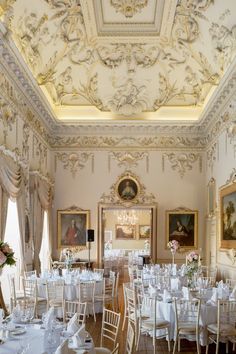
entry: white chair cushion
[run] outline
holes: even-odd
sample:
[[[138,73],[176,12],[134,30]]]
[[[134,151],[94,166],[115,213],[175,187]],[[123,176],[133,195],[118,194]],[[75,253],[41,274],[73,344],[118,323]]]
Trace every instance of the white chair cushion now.
[[[235,336],[236,334],[236,330],[233,325],[229,324],[221,324],[220,327],[220,335],[223,336]],[[211,332],[215,334],[217,333],[217,324],[215,323],[207,326],[207,329]]]

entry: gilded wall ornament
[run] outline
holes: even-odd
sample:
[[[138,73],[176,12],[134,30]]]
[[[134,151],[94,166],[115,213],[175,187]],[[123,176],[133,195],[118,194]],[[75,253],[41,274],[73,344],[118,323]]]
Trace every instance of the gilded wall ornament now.
[[[74,178],[79,170],[84,168],[86,164],[90,157],[92,160],[92,170],[93,168],[93,160],[94,154],[85,152],[79,153],[61,153],[57,152],[56,155],[56,159],[62,162],[64,169],[68,169],[72,174],[73,179]]]
[[[148,153],[144,152],[110,152],[109,155],[109,159],[110,161],[110,157],[118,161],[118,166],[120,167],[124,166],[126,168],[136,167],[137,166],[139,161],[144,159],[145,157],[146,159],[146,163],[148,160]]]
[[[170,163],[172,170],[177,171],[179,174],[182,179],[184,175],[187,171],[188,171],[192,170],[193,166],[193,164],[197,161],[199,161],[199,168],[201,173],[202,163],[202,158],[200,153],[194,153],[190,152],[192,153],[167,153],[163,154],[163,166],[164,168],[164,164],[165,158],[167,158],[169,163]]]
[[[120,175],[115,183],[111,186],[109,194],[104,193],[101,197],[99,202],[104,203],[120,204],[128,207],[132,205],[133,204],[144,204],[155,203],[155,198],[153,194],[149,194],[146,192],[146,188],[140,181],[139,177],[135,175],[132,171],[126,171],[121,175]],[[138,189],[138,193],[136,193],[135,198],[129,199],[125,199],[121,198],[119,194],[117,189],[119,185],[120,181],[127,180],[131,180],[135,181],[136,184],[137,182]]]
[[[116,11],[122,14],[126,17],[129,18],[133,17],[136,13],[141,12],[141,10],[147,6],[148,2],[148,0],[110,0],[110,4],[116,9]]]
[[[24,123],[23,128],[22,150],[22,156],[27,160],[29,160],[29,140],[30,132],[30,128],[28,123]]]
[[[214,164],[216,160],[217,146],[217,144],[215,143],[213,144],[212,144],[210,148],[207,151],[207,164],[209,168],[213,169]]]
[[[47,167],[47,148],[45,144],[35,135],[34,134],[33,141],[33,156],[35,156],[39,159],[38,160],[39,169],[42,170],[42,169]]]
[[[0,120],[2,121],[3,125],[4,143],[6,143],[6,139],[8,134],[9,133],[7,132],[12,130],[13,123],[14,125],[16,121],[16,112],[14,111],[10,105],[8,105],[0,96]]]

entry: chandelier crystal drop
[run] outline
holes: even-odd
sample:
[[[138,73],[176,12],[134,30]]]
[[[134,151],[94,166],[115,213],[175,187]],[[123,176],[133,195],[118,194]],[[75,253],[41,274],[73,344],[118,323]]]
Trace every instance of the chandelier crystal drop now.
[[[135,210],[121,210],[117,212],[117,220],[119,224],[124,225],[135,225],[137,223],[138,219],[138,217]]]

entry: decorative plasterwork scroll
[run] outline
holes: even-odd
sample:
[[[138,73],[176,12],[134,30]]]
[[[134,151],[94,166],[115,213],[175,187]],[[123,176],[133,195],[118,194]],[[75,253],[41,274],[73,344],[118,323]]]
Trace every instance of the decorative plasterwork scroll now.
[[[115,183],[111,186],[109,195],[104,193],[101,197],[100,200],[101,203],[116,204],[121,204],[127,207],[131,206],[133,204],[146,204],[155,203],[155,198],[153,194],[147,194],[146,192],[146,188],[140,181],[139,177],[134,174],[134,173],[130,171],[127,171],[120,175]],[[136,180],[138,182],[139,186],[139,192],[136,198],[132,201],[127,201],[123,200],[118,196],[117,191],[117,185],[119,181],[124,178],[128,178],[126,179],[132,178]]]
[[[29,124],[25,123],[24,122],[23,129],[22,150],[22,156],[27,160],[29,160],[29,143],[30,129]]]
[[[34,135],[33,140],[33,156],[36,156],[38,159],[40,171],[43,167],[46,167],[47,165],[47,147],[43,144],[41,140],[40,141],[36,135]]]
[[[226,185],[233,183],[236,183],[236,168],[233,168],[233,169],[228,180],[226,181]]]
[[[6,143],[6,139],[8,134],[9,133],[7,132],[12,130],[13,123],[14,125],[16,121],[16,114],[12,108],[11,106],[7,105],[5,101],[0,97],[0,121],[2,121],[3,125],[4,143]]]
[[[72,174],[73,179],[74,178],[77,172],[85,167],[85,166],[87,162],[91,157],[92,165],[92,171],[93,173],[94,165],[94,154],[92,153],[84,152],[78,153],[72,152],[74,153],[63,153],[57,152],[56,155],[56,160],[58,160],[62,162],[64,169],[65,169],[69,170]]]
[[[167,153],[163,154],[162,160],[163,162],[163,169],[164,171],[164,167],[165,159],[166,157],[171,166],[172,170],[177,171],[182,179],[184,175],[187,171],[188,171],[192,170],[193,166],[193,164],[197,161],[199,161],[199,171],[202,172],[202,157],[200,153],[195,153],[189,152],[191,153]]]
[[[213,169],[214,164],[216,160],[217,146],[217,145],[215,142],[207,151],[207,164],[209,168]]]
[[[149,157],[148,153],[144,152],[110,152],[109,155],[109,172],[110,170],[110,158],[117,160],[118,164],[119,168],[120,167],[124,166],[127,170],[127,168],[135,167],[137,166],[139,161],[144,159],[145,157],[146,159],[146,169],[148,172],[148,164],[149,160],[148,157]]]
[[[110,0],[111,5],[116,9],[116,11],[124,15],[124,16],[129,18],[134,16],[137,12],[141,12],[142,9],[147,6],[148,2],[148,0]]]

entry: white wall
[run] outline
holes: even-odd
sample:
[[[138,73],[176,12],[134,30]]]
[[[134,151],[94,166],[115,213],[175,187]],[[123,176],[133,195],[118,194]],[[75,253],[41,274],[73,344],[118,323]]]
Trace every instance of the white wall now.
[[[192,170],[186,170],[182,179],[178,172],[172,169],[169,162],[165,160],[164,169],[162,159],[164,151],[149,151],[149,170],[148,172],[145,159],[139,161],[136,167],[128,168],[138,177],[140,181],[146,188],[147,195],[151,193],[155,196],[158,206],[157,237],[157,253],[159,261],[164,260],[171,259],[170,252],[166,248],[166,243],[165,216],[166,210],[170,210],[182,206],[199,212],[198,231],[198,243],[199,247],[204,248],[204,219],[206,212],[206,208],[205,194],[206,188],[204,162],[202,172],[200,169],[198,161],[192,164]],[[54,257],[58,256],[57,247],[57,210],[67,208],[74,205],[86,210],[90,210],[91,216],[90,223],[90,227],[95,229],[96,234],[95,239],[97,240],[98,212],[98,204],[103,193],[109,194],[111,186],[117,182],[118,178],[127,168],[118,166],[118,161],[112,160],[110,172],[108,166],[108,151],[91,151],[94,155],[94,172],[92,172],[90,160],[88,161],[83,169],[79,169],[74,178],[69,168],[63,168],[63,163],[57,160],[55,175],[55,195],[53,215],[54,225]],[[97,241],[96,240],[92,247],[91,257],[96,260]],[[184,259],[186,255],[177,255],[177,259]],[[87,258],[87,252],[85,251],[80,255]],[[204,154],[202,153],[203,162],[204,160]]]

